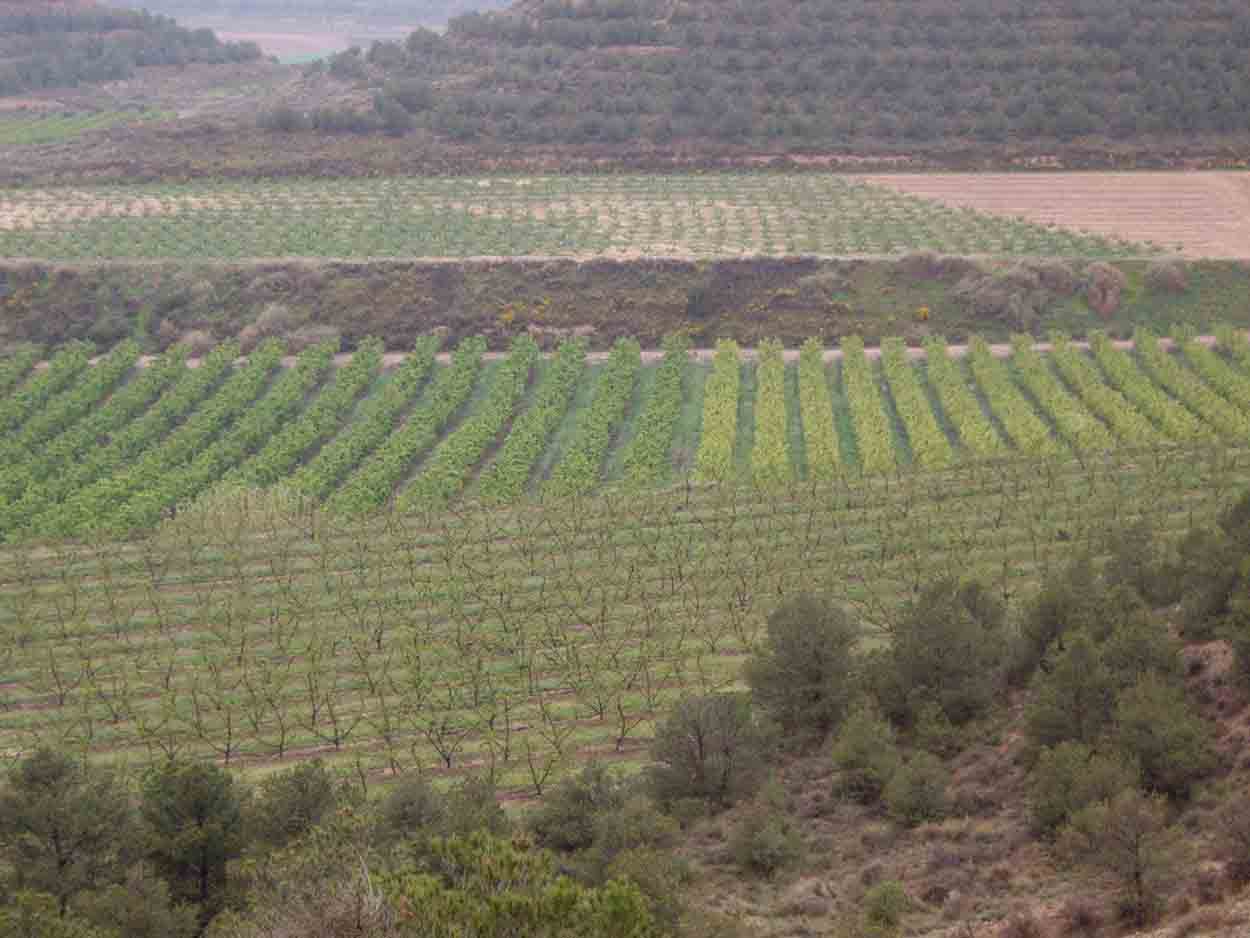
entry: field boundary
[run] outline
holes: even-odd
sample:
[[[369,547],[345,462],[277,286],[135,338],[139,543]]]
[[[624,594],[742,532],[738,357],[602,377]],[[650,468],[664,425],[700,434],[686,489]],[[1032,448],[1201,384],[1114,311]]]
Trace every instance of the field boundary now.
[[[390,351],[382,356],[383,369],[393,369],[406,361],[412,353]],[[687,354],[691,361],[711,364],[716,352],[714,348],[690,349]],[[1007,359],[1013,355],[1013,346],[1009,343],[995,343],[988,346],[994,358]],[[968,356],[970,345],[948,343],[945,347],[949,358],[960,359]],[[643,364],[658,364],[665,355],[664,349],[642,349]],[[925,361],[929,355],[924,347],[907,346],[907,358],[912,361]],[[607,362],[611,353],[607,351],[587,352],[587,364],[601,364]],[[829,363],[842,360],[843,352],[840,347],[824,349],[822,361]],[[744,361],[757,361],[761,351],[757,348],[739,348],[739,358]],[[782,350],[783,360],[787,363],[799,363],[801,350],[796,347]],[[350,363],[356,353],[337,353],[333,359],[334,366],[340,368]],[[145,368],[160,360],[160,355],[143,355],[136,360],[136,367]],[[1112,348],[1131,352],[1135,347],[1134,339],[1111,341]],[[1054,351],[1053,342],[1039,341],[1030,346],[1033,351],[1045,354]],[[503,361],[509,356],[507,352],[489,351],[482,354],[483,361]],[[1194,340],[1207,347],[1214,347],[1219,343],[1215,335],[1199,335]],[[865,347],[864,354],[869,360],[878,360],[882,354],[881,346]],[[1167,337],[1159,337],[1159,344],[1166,352],[1177,348],[1176,341]],[[288,368],[295,366],[299,356],[288,355],[281,358],[281,367]],[[451,364],[452,352],[440,352],[434,358],[441,364]],[[1070,344],[1075,348],[1088,351],[1093,344],[1085,340],[1073,340]],[[203,359],[192,357],[185,362],[188,368],[199,367]],[[44,370],[50,365],[46,359],[34,364],[34,370]],[[234,360],[237,367],[247,363],[249,356],[243,355]],[[545,358],[551,358],[556,354],[553,350],[540,353]],[[93,366],[106,356],[100,355],[89,360]]]

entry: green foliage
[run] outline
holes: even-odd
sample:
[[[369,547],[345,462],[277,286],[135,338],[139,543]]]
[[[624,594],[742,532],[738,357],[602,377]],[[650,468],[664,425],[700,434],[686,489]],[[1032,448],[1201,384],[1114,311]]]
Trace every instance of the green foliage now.
[[[859,631],[843,610],[822,599],[806,594],[800,594],[782,602],[768,617],[766,639],[744,667],[744,675],[755,701],[789,734],[815,734],[822,737],[841,721],[854,691],[853,672],[853,650]]]
[[[138,869],[132,869],[125,882],[111,885],[101,890],[80,894],[72,903],[74,911],[79,917],[103,930],[112,930],[123,938],[191,938],[201,932],[196,909],[190,905],[173,903],[167,883]]]
[[[596,838],[596,830],[601,818],[621,809],[625,803],[626,789],[620,777],[604,764],[591,762],[575,775],[567,777],[545,793],[543,799],[529,816],[528,825],[540,845],[559,851],[572,851],[590,847]]]
[[[745,811],[731,834],[729,849],[739,867],[748,872],[769,877],[798,862],[803,852],[802,836],[796,820],[786,811],[784,792],[775,781],[764,786],[752,805]]]
[[[910,826],[939,819],[946,813],[948,801],[946,791],[949,780],[949,773],[939,758],[928,752],[918,751],[912,753],[893,774],[886,786],[883,795],[883,800],[891,817],[898,822]]]
[[[895,880],[886,880],[871,887],[864,896],[862,907],[862,918],[863,928],[866,938],[889,938],[901,934],[903,918],[913,905],[900,883]]]
[[[444,827],[447,817],[447,807],[443,796],[432,787],[424,777],[414,774],[406,774],[396,781],[378,807],[377,817],[379,841],[383,843],[407,839],[414,840],[436,836]]]
[[[740,694],[723,693],[681,699],[657,726],[651,754],[657,765],[651,769],[649,778],[658,801],[666,803],[689,797],[701,798],[718,807],[728,806],[757,790],[766,776],[768,754],[773,748],[770,731],[753,712],[750,699]]]
[[[1090,805],[1113,798],[1125,789],[1137,787],[1140,775],[1138,767],[1115,754],[1100,754],[1084,743],[1068,741],[1042,751],[1029,779],[1029,801],[1035,827],[1044,834],[1053,834],[1072,817]]]
[[[1006,645],[1004,607],[981,583],[944,580],[930,585],[905,607],[894,626],[889,660],[891,666],[876,691],[888,716],[903,724],[913,720],[922,702],[935,700],[952,724],[958,726],[984,713],[991,705],[999,688]]]
[[[120,876],[123,854],[133,837],[132,814],[125,790],[108,770],[96,768],[48,748],[42,748],[23,759],[9,773],[6,784],[0,791],[0,855],[7,863],[16,889],[46,893],[54,898],[63,913],[74,894],[110,883]]]
[[[280,848],[301,836],[318,823],[337,805],[337,794],[334,780],[320,759],[301,764],[266,777],[258,786],[247,816],[248,829],[254,838],[273,848]]]
[[[232,775],[214,764],[171,761],[151,769],[144,780],[140,812],[147,831],[147,855],[157,871],[167,882],[174,897],[198,903],[205,920],[220,907],[227,882],[227,863],[241,853],[246,841],[241,800]]]
[[[1078,812],[1060,834],[1060,850],[1073,859],[1116,878],[1120,884],[1126,907],[1139,927],[1145,925],[1158,913],[1181,862],[1183,839],[1179,832],[1168,827],[1168,807],[1163,796],[1146,795],[1130,788],[1109,800],[1095,803]]]
[[[832,758],[837,775],[834,784],[834,792],[864,804],[871,804],[878,800],[901,762],[895,740],[894,729],[871,702],[862,702],[851,711],[840,727],[833,743]]]
[[[9,938],[115,938],[117,933],[98,929],[72,915],[63,916],[58,909],[58,903],[55,897],[27,891],[23,891],[16,896],[13,902],[0,906],[0,933]]]
[[[524,851],[509,843],[481,833],[433,842],[427,871],[396,875],[385,885],[387,897],[397,912],[398,934],[424,938],[509,938],[516,935],[568,938],[648,938],[659,933],[645,898],[637,886],[615,879],[600,887],[584,887],[556,874],[549,854]]]
[[[1049,747],[1065,741],[1074,741],[1092,745],[1098,741],[1111,719],[1116,690],[1116,680],[1104,661],[1100,647],[1084,631],[1067,635],[1062,646],[1055,646],[1050,667],[1039,672],[1033,684],[1033,695],[1026,712],[1026,724],[1030,740],[1036,747]]]
[[[1125,689],[1117,699],[1112,737],[1114,744],[1129,758],[1136,760],[1141,767],[1143,784],[1150,790],[1179,798],[1186,797],[1195,782],[1210,772],[1215,766],[1215,757],[1211,747],[1211,729],[1187,699],[1183,688],[1153,673],[1146,673],[1133,685]]]
[[[1127,586],[1154,605],[1159,606],[1175,602],[1180,598],[1181,582],[1179,572],[1156,537],[1150,524],[1143,519],[1112,535],[1110,539],[1111,555],[1103,571],[1103,580],[1110,586]]]

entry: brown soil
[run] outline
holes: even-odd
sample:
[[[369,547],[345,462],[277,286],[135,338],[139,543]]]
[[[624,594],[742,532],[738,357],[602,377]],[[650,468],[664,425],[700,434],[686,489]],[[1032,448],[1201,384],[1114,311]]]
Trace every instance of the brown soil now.
[[[936,199],[948,204],[1140,241],[1148,241],[1191,257],[1250,258],[1250,174],[1243,172],[1164,172],[985,174],[934,173],[870,175],[865,180],[915,195]]]

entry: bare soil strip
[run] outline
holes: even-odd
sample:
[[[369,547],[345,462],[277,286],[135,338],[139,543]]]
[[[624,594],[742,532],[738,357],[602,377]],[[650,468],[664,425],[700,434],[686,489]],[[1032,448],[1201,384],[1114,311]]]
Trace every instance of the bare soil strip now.
[[[398,366],[407,359],[409,352],[389,352],[382,355],[382,369],[388,370]],[[717,350],[710,348],[689,350],[690,359],[697,362],[712,362]],[[645,349],[641,351],[642,361],[647,364],[659,363],[666,353],[661,349]],[[1012,344],[989,344],[990,353],[997,358],[1009,358],[1013,353]],[[946,349],[949,358],[963,358],[969,354],[969,346],[965,344],[947,344]],[[608,361],[611,351],[588,352],[585,360],[590,364],[602,364]],[[927,356],[926,349],[919,347],[908,347],[906,351],[909,359],[922,362]],[[840,348],[829,348],[823,352],[823,361],[830,362],[841,360],[844,354]],[[501,361],[508,357],[508,352],[489,351],[482,354],[483,361]],[[782,352],[785,362],[794,363],[800,361],[800,349],[787,349]],[[334,367],[343,367],[351,361],[353,353],[339,353],[334,358]],[[1123,350],[1133,350],[1133,340],[1111,340],[1112,347]],[[759,354],[757,349],[740,349],[740,357],[747,361],[755,360]],[[1054,350],[1051,342],[1035,342],[1032,347],[1038,352],[1048,353]],[[136,361],[137,367],[147,367],[159,357],[145,354]],[[881,355],[880,347],[868,347],[863,351],[869,360],[879,359]],[[1195,339],[1203,345],[1214,347],[1217,343],[1216,336],[1204,335]],[[1167,337],[1159,337],[1160,348],[1171,351],[1176,345],[1175,341]],[[1091,342],[1073,339],[1070,343],[1073,348],[1089,350]],[[281,360],[281,367],[293,367],[298,360],[296,356],[284,356]],[[434,356],[440,364],[450,364],[453,354],[446,352]],[[199,367],[201,358],[189,358],[186,363],[189,368]],[[41,361],[34,366],[35,371],[48,368],[48,361]],[[245,355],[236,360],[237,366],[245,363],[247,359]],[[92,365],[101,360],[102,356],[91,359]],[[545,352],[543,357],[551,357],[552,352]]]
[[[1231,171],[1179,172],[972,173],[879,174],[860,177],[863,181],[960,207],[1139,241],[1150,241],[1166,250],[1195,258],[1250,258],[1250,173]]]

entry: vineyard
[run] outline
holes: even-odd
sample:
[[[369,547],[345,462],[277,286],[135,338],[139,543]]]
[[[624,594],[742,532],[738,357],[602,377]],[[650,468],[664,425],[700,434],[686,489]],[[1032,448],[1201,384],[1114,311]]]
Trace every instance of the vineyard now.
[[[280,488],[351,517],[391,506],[405,512],[480,501],[491,504],[588,495],[605,487],[654,488],[679,483],[747,483],[766,488],[942,469],[987,460],[1097,458],[1120,448],[1241,443],[1250,433],[1250,345],[1244,333],[1224,328],[1214,344],[1188,338],[1166,343],[1142,329],[1131,344],[1100,336],[1079,345],[1061,338],[1041,352],[1027,337],[997,348],[975,338],[966,346],[948,347],[936,338],[911,351],[896,339],[869,353],[857,337],[828,352],[812,340],[797,354],[770,342],[748,355],[726,340],[709,356],[695,355],[678,339],[644,356],[635,340],[620,340],[608,355],[589,356],[582,340],[567,340],[547,357],[527,335],[516,339],[507,353],[490,354],[477,336],[445,350],[436,336],[421,337],[408,355],[384,360],[380,343],[367,340],[352,356],[337,359],[327,343],[285,360],[278,341],[264,342],[243,360],[235,343],[223,344],[188,369],[180,346],[140,366],[139,346],[127,340],[93,363],[86,346],[70,344],[36,368],[37,351],[24,347],[0,363],[0,533],[10,542],[149,530],[200,496],[220,488]]]
[[[283,363],[279,346],[264,343],[241,364],[227,344],[189,368],[179,350],[138,368],[138,347],[126,342],[92,364],[86,347],[68,346],[40,367],[31,348],[0,361],[0,513],[10,545],[0,552],[0,752],[18,753],[41,741],[123,761],[193,754],[256,770],[315,754],[369,779],[418,767],[446,775],[489,770],[508,791],[537,794],[578,758],[640,758],[654,714],[682,692],[730,686],[776,598],[801,587],[825,592],[870,624],[883,624],[899,597],[940,575],[982,576],[1009,602],[1079,549],[1104,550],[1121,527],[1143,516],[1169,535],[1210,519],[1250,477],[1250,340],[1224,329],[1213,343],[1179,337],[1172,346],[1143,331],[1131,347],[1099,337],[1085,344],[946,347],[934,338],[922,352],[891,341],[877,352],[851,339],[835,355],[812,341],[796,354],[771,343],[749,355],[726,341],[707,362],[676,340],[656,354],[623,340],[603,359],[570,341],[547,357],[526,337],[495,357],[473,338],[446,353],[431,336],[389,370],[375,342],[337,364],[328,345]],[[108,530],[143,531],[119,541]]]
[[[343,258],[517,256],[596,257],[778,255],[892,255],[925,248],[953,254],[1089,258],[1146,256],[1158,252],[1156,246],[961,208],[832,175],[763,173],[730,175],[501,177],[479,178],[396,177],[362,180],[310,180],[110,186],[9,190],[0,200],[0,257],[58,260],[319,257]]]

